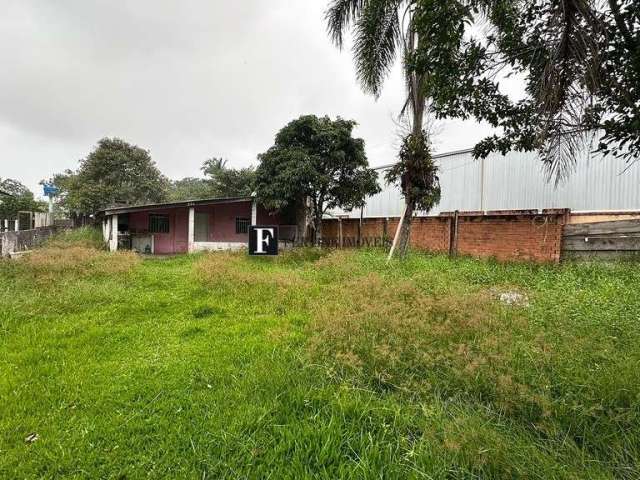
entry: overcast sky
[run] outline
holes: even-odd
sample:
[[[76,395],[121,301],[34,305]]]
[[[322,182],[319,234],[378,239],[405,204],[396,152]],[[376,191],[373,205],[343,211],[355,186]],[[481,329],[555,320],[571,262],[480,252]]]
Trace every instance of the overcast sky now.
[[[102,136],[117,136],[151,151],[161,171],[173,179],[199,175],[202,162],[212,156],[224,156],[233,167],[255,164],[257,154],[266,150],[272,143],[275,133],[290,120],[302,114],[341,116],[359,122],[356,134],[365,139],[369,162],[373,167],[394,161],[397,148],[397,127],[393,124],[404,99],[403,84],[398,67],[386,82],[383,95],[377,101],[359,90],[349,50],[336,50],[327,37],[323,17],[328,0],[210,0],[204,1],[4,0],[0,23],[0,177],[17,178],[39,194],[38,181],[68,168],[75,169],[79,160],[88,154]],[[454,121],[441,124],[435,147],[440,152],[469,147],[491,131],[484,125]]]

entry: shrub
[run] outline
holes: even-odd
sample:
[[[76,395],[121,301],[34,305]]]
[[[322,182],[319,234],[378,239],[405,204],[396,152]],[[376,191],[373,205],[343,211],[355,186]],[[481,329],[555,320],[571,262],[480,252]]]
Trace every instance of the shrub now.
[[[45,246],[61,248],[72,246],[83,246],[89,248],[99,249],[104,249],[104,243],[101,231],[95,227],[86,226],[78,228],[67,230],[58,233],[48,240]]]

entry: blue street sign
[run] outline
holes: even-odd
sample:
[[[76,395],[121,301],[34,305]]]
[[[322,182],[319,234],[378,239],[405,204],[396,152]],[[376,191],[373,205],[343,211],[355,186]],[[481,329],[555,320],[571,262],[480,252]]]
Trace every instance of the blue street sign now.
[[[56,186],[49,184],[45,184],[43,185],[44,195],[47,196],[54,196],[58,193],[58,189]]]

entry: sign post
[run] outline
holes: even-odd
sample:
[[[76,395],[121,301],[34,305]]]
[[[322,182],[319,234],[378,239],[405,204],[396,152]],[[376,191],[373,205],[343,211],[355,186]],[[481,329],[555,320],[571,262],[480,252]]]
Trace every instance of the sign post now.
[[[256,256],[274,256],[278,255],[278,226],[263,226],[253,225],[249,227],[249,255]]]
[[[51,184],[45,184],[47,183],[43,184],[43,194],[49,198],[49,213],[53,213],[53,199],[58,193],[58,189],[55,185]]]

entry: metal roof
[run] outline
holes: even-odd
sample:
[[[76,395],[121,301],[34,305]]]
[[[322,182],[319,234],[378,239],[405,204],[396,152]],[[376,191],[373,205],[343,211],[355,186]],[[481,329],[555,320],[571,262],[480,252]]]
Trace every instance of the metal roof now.
[[[162,209],[171,208],[188,207],[200,205],[219,204],[245,202],[249,202],[254,199],[251,197],[218,197],[220,198],[197,199],[173,202],[158,203],[138,205],[131,205],[116,207],[110,207],[102,211],[106,216],[122,213],[126,213],[138,211],[142,211],[152,209]]]
[[[473,152],[473,148],[468,148],[466,149],[456,150],[448,152],[439,153],[437,154],[433,154],[432,157],[435,160],[457,155],[466,154],[470,154]],[[372,169],[377,170],[385,170],[392,167],[397,163],[389,163],[391,164],[380,165],[382,166],[371,167]]]

